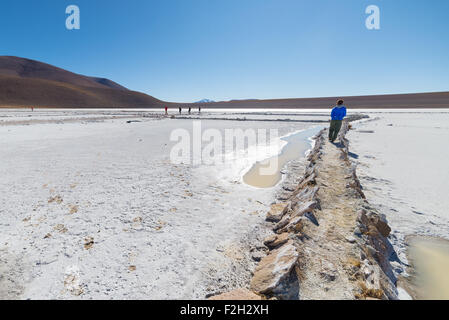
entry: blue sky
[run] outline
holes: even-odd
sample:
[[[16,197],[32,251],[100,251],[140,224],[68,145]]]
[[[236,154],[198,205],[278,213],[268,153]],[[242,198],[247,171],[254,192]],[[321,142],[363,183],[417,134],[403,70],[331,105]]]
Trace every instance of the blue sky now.
[[[126,0],[39,0],[1,0],[0,5],[0,55],[12,55],[39,60],[82,74],[109,78],[131,89],[144,92],[164,100],[189,102],[207,98],[215,100],[334,96],[441,91],[449,91],[449,1],[445,0],[307,0]],[[65,7],[72,4],[79,5],[81,12],[81,30],[68,31],[65,27]],[[365,8],[373,3],[381,9],[381,30],[368,30],[365,26]]]

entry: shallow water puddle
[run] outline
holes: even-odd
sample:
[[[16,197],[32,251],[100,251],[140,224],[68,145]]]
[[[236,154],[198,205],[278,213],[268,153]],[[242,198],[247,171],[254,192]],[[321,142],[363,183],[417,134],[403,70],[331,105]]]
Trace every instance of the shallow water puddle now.
[[[416,269],[417,279],[417,284],[420,290],[420,298],[427,299],[432,299],[445,300],[449,299],[449,241],[440,239],[416,238],[411,241],[410,254]]]
[[[310,143],[309,138],[317,134],[321,129],[321,127],[315,127],[282,138],[280,139],[287,142],[279,155],[260,161],[256,162],[248,172],[243,177],[244,183],[257,188],[268,188],[273,187],[281,181],[282,177],[281,169],[290,161],[298,158],[304,156],[307,150],[310,149]]]

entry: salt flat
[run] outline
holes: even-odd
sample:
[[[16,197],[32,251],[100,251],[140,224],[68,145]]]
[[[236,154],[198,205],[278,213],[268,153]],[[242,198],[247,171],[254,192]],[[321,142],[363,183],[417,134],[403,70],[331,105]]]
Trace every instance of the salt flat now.
[[[28,125],[0,125],[0,173],[2,180],[0,187],[0,270],[4,276],[0,280],[0,298],[41,299],[185,299],[204,298],[207,294],[224,291],[246,285],[256,262],[251,259],[250,248],[259,244],[267,231],[264,221],[266,212],[280,186],[266,189],[253,188],[242,183],[239,177],[251,163],[242,159],[222,167],[172,165],[168,156],[174,143],[169,141],[170,132],[178,127],[191,130],[192,120],[155,119],[132,114],[128,117],[142,122],[127,123],[125,119],[110,119],[103,113],[64,112],[13,114],[9,111],[0,111],[0,119],[32,118]],[[245,122],[245,128],[278,128],[281,135],[308,128],[314,124],[278,122]],[[241,127],[243,122],[203,120],[203,127],[220,129]],[[32,119],[40,117],[57,121],[33,124]],[[58,115],[71,119],[75,116],[84,119],[63,123]],[[91,122],[88,117],[106,117]]]
[[[408,246],[407,237],[414,236],[438,237],[449,239],[449,200],[447,196],[449,193],[447,161],[449,154],[447,143],[449,139],[449,112],[442,111],[436,112],[431,112],[424,110],[414,110],[409,112],[393,113],[389,112],[369,113],[371,119],[364,120],[354,125],[355,129],[349,135],[354,161],[358,163],[358,174],[368,200],[375,205],[386,215],[392,229],[391,240],[399,257],[393,263],[397,274],[407,274],[408,258]]]

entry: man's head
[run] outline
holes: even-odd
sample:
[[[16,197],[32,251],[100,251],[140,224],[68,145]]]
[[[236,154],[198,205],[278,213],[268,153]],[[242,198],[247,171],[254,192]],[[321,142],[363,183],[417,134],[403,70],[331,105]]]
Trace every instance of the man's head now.
[[[337,105],[339,106],[343,105],[344,101],[343,99],[339,99],[338,101],[337,99]]]

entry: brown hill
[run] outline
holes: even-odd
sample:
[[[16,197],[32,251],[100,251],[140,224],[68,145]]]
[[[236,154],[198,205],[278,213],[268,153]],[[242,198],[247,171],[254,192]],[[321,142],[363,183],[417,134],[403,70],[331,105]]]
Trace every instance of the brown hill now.
[[[70,108],[139,108],[160,107],[165,103],[144,93],[132,91],[108,79],[83,76],[47,64],[32,60],[7,56],[0,56],[0,107],[47,107]]]

